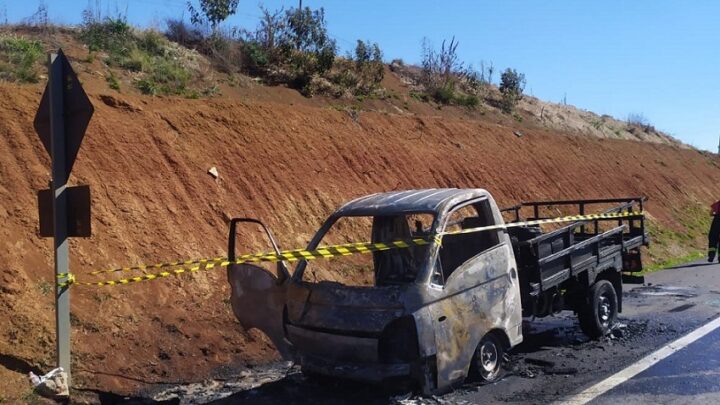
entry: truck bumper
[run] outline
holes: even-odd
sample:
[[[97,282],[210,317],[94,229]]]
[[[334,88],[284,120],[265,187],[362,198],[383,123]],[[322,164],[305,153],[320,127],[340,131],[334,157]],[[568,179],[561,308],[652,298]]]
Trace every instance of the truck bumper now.
[[[337,362],[310,355],[300,355],[300,361],[303,372],[308,372],[351,380],[365,382],[371,382],[378,383],[391,378],[411,376],[411,365],[407,363],[389,364],[374,364]]]

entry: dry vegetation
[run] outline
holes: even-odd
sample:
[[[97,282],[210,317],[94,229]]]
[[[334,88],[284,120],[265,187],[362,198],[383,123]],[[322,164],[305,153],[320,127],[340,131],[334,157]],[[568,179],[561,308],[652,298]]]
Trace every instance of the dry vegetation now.
[[[405,95],[386,88],[383,82],[386,70],[380,45],[367,41],[357,40],[354,50],[343,56],[338,54],[337,44],[328,31],[324,10],[311,8],[270,10],[260,7],[261,17],[254,29],[222,27],[221,23],[238,6],[237,2],[206,2],[223,6],[215,9],[204,7],[204,0],[196,8],[189,3],[191,20],[169,19],[163,31],[133,28],[122,13],[101,15],[102,2],[91,3],[83,13],[81,27],[74,29],[56,27],[49,21],[47,8],[42,2],[34,14],[23,21],[20,27],[6,27],[0,33],[0,80],[33,84],[42,78],[43,51],[60,45],[54,34],[67,31],[87,48],[85,63],[100,62],[107,87],[120,92],[137,91],[145,95],[199,98],[218,96],[224,84],[235,86],[250,79],[272,86],[283,86],[295,89],[306,97],[321,96],[340,101],[354,111],[373,107],[364,105],[363,100],[402,100],[402,104],[395,103],[393,109],[406,112],[410,98],[438,109],[455,106],[471,111],[476,116],[499,114],[510,120],[567,132],[581,132],[605,138],[631,139],[679,145],[678,141],[660,132],[641,114],[630,114],[625,121],[580,110],[563,103],[547,103],[524,94],[525,75],[511,68],[503,70],[496,86],[492,77],[499,72],[492,63],[481,62],[479,70],[462,60],[458,53],[459,42],[453,38],[442,41],[438,50],[426,38],[422,41],[420,66],[407,65],[400,60],[393,60],[388,67],[407,87]]]

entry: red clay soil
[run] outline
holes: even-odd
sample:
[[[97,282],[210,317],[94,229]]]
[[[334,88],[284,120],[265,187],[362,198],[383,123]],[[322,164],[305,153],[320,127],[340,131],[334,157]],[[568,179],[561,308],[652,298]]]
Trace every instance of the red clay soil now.
[[[71,240],[71,266],[78,279],[91,280],[85,273],[104,268],[225,254],[227,220],[235,215],[262,218],[275,231],[284,249],[304,246],[322,220],[341,202],[368,193],[398,189],[434,187],[480,187],[488,189],[503,206],[522,200],[646,195],[650,198],[646,211],[660,228],[690,235],[701,249],[703,229],[687,229],[683,223],[689,212],[703,209],[717,195],[720,161],[711,155],[670,146],[559,135],[536,129],[491,124],[463,118],[396,115],[373,112],[349,113],[315,105],[237,101],[232,99],[194,100],[124,96],[86,78],[96,112],[75,165],[72,183],[92,185],[93,238]],[[202,380],[221,367],[263,363],[277,356],[265,336],[241,330],[230,309],[224,269],[126,286],[101,288],[77,287],[72,290],[74,387],[128,393],[160,383]],[[40,86],[0,85],[0,305],[0,397],[11,403],[31,391],[23,373],[32,367],[46,372],[52,367],[54,346],[51,240],[39,238],[35,194],[49,182],[49,160],[31,125],[42,90]],[[244,235],[245,247],[253,251],[267,248],[260,233],[253,229]],[[218,181],[206,173],[214,165],[220,173]],[[680,254],[689,246],[676,246]]]

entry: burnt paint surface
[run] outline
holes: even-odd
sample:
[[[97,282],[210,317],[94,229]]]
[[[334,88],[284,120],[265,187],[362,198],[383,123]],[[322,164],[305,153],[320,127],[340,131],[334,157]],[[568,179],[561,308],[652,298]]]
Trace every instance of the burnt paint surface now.
[[[245,330],[258,329],[268,336],[284,359],[290,359],[289,347],[283,332],[282,315],[286,298],[287,282],[283,284],[278,284],[278,279],[275,275],[261,267],[249,264],[241,264],[239,265],[230,265],[227,270],[231,293],[230,301],[233,312],[241,325]]]
[[[518,310],[520,297],[517,288],[517,279],[511,277],[511,263],[508,245],[501,244],[469,260],[454,272],[448,280],[443,290],[439,292],[440,299],[427,305],[432,317],[437,357],[437,381],[439,389],[463,381],[467,374],[476,348],[483,336],[492,330],[497,330],[507,335],[512,345],[522,340],[517,328],[521,325],[521,315]]]
[[[387,324],[404,313],[402,288],[393,286],[383,287],[350,287],[335,283],[302,283],[292,282],[289,286],[289,291],[287,299],[288,317],[289,323],[314,329],[331,330],[350,335],[354,334],[369,335],[379,334]]]

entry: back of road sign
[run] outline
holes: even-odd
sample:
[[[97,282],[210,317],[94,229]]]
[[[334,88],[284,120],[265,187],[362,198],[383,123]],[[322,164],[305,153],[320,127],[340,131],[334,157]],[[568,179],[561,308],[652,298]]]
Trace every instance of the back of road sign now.
[[[90,120],[94,112],[94,108],[79,81],[68,60],[60,50],[57,57],[53,63],[59,63],[63,65],[63,90],[66,156],[66,177],[69,176]],[[50,130],[50,108],[49,91],[46,87],[34,121],[34,127],[49,155],[52,154]]]

